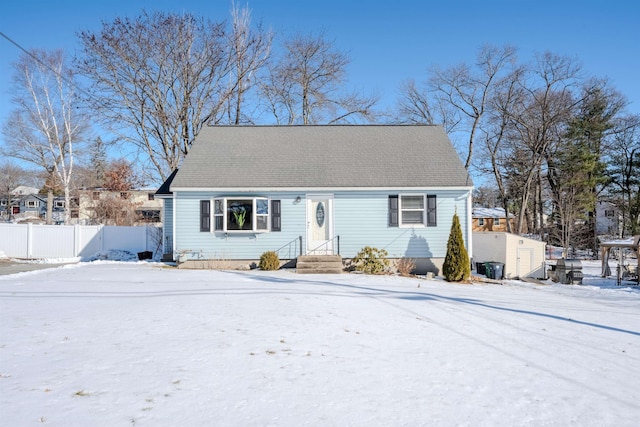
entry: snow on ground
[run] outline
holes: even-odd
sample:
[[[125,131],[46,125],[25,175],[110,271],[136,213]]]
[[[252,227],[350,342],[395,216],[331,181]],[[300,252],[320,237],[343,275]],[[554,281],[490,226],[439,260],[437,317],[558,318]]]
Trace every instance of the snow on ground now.
[[[534,284],[512,281],[495,284],[453,284],[435,279],[358,275],[298,275],[292,271],[264,272],[181,270],[151,262],[97,261],[0,277],[0,424],[10,426],[203,426],[421,426],[636,426],[640,417],[640,289],[598,278],[599,262],[585,263],[585,285]]]

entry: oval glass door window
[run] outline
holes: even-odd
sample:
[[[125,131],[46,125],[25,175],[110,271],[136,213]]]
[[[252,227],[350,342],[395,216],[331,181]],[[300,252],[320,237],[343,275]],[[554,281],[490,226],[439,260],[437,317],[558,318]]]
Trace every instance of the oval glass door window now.
[[[319,202],[317,205],[316,212],[316,220],[318,227],[323,227],[325,218],[325,211],[323,202]]]

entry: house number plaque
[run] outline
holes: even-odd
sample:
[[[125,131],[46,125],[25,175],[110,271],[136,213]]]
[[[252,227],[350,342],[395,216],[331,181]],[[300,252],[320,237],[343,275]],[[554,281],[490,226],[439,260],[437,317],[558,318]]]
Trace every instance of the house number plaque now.
[[[325,217],[325,211],[323,202],[319,202],[316,209],[316,220],[318,227],[322,227],[324,223]]]

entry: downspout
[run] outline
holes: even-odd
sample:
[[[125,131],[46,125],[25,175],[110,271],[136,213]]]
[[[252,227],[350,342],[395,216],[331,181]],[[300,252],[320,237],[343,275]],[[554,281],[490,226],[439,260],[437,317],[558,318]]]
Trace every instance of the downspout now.
[[[472,190],[469,190],[467,195],[466,214],[467,241],[467,249],[468,255],[471,261],[473,259],[472,230]]]
[[[177,257],[175,256],[176,252],[176,204],[177,206],[176,192],[172,192],[172,198],[173,200],[172,207],[172,255],[173,261],[177,261]]]

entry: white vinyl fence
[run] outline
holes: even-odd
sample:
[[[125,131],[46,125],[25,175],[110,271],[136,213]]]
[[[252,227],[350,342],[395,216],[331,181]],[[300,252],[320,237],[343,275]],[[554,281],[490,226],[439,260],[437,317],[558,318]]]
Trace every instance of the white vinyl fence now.
[[[71,226],[57,225],[16,224],[0,223],[0,252],[11,258],[26,259],[37,259],[90,257],[100,253],[112,250],[121,250],[130,252],[134,254],[141,252],[149,251],[155,254],[161,250],[161,228],[154,226],[87,226],[75,225]]]

